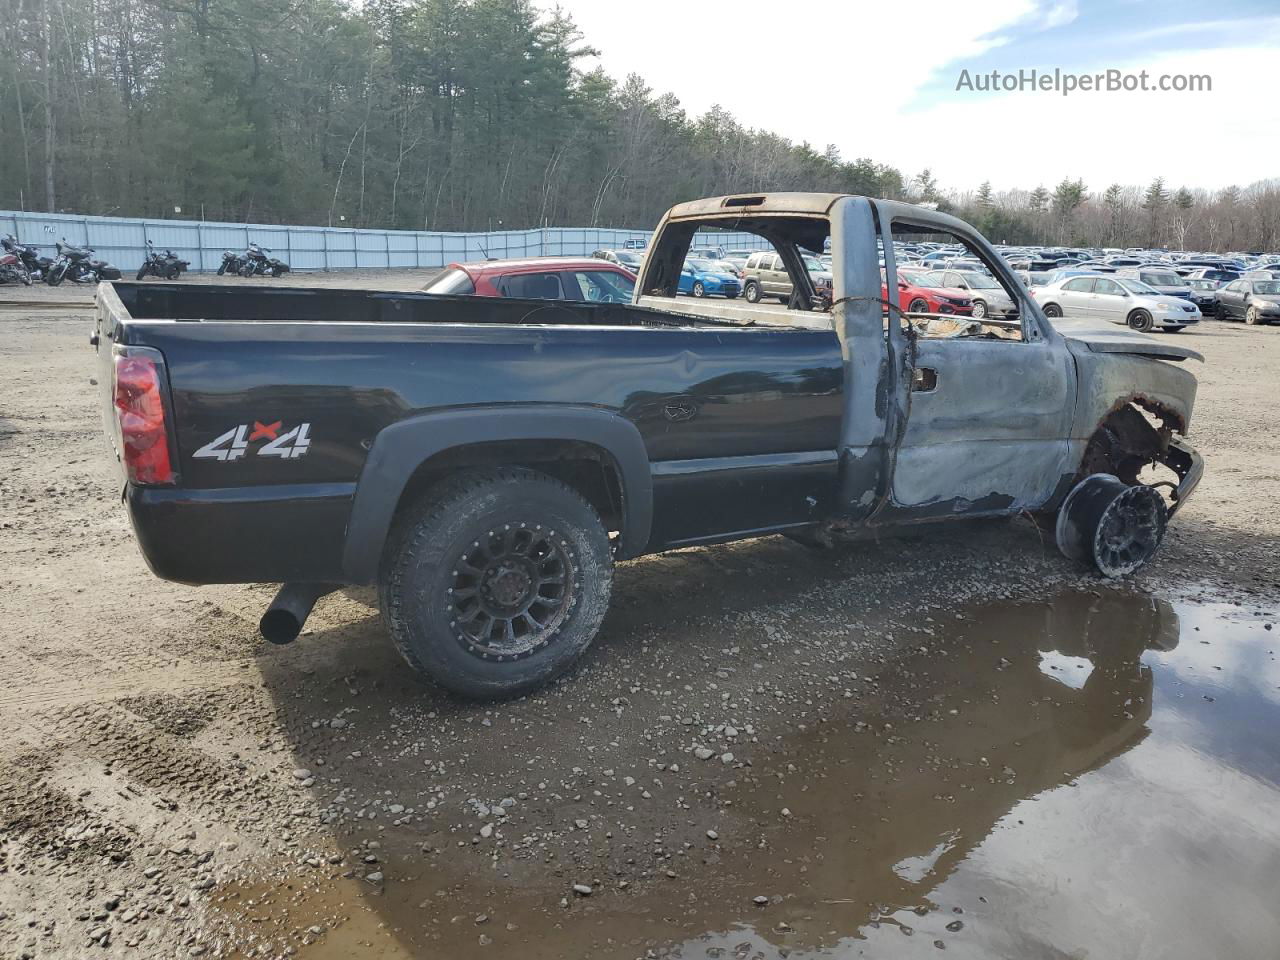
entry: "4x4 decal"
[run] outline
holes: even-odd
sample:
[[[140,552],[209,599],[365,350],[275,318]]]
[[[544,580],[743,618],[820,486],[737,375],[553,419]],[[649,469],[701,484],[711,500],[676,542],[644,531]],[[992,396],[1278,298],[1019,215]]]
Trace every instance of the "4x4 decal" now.
[[[309,432],[310,424],[306,422],[282,433],[282,420],[267,424],[256,421],[251,426],[243,423],[227,431],[200,448],[191,456],[195,459],[214,459],[225,462],[235,461],[252,452],[255,456],[272,456],[284,459],[296,459],[306,454],[310,445]],[[268,441],[254,451],[250,451],[250,445],[260,440]]]

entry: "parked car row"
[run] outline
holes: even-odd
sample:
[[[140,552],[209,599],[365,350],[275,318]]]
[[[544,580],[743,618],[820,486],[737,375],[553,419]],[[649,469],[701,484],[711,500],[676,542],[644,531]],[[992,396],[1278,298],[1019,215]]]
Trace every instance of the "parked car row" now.
[[[1028,288],[1048,317],[1096,317],[1146,332],[1178,332],[1210,316],[1256,324],[1280,321],[1280,267],[1273,279],[1265,268],[1244,271],[1244,275],[1223,284],[1217,276],[1244,265],[1217,259],[1218,266],[1150,260],[1134,251],[1002,251]],[[643,259],[642,249],[597,249],[590,258],[543,258],[452,265],[426,289],[432,293],[629,303]],[[982,262],[963,251],[942,246],[895,244],[899,309],[910,314],[1009,320],[1018,318],[1017,302]],[[754,305],[770,299],[790,305],[794,287],[786,260],[775,250],[725,250],[717,246],[693,245],[683,264],[677,293],[697,298],[743,298]],[[832,278],[829,254],[800,254],[799,261],[808,273],[817,296],[817,310],[831,306]],[[884,286],[881,296],[887,304],[892,299]],[[1034,269],[1043,262],[1054,269]]]

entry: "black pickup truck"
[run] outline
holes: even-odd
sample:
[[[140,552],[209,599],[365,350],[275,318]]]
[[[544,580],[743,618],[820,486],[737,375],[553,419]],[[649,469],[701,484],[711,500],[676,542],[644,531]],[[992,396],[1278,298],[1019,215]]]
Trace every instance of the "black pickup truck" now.
[[[607,608],[614,562],[659,550],[781,533],[812,543],[950,519],[1028,513],[1055,525],[1062,550],[1110,575],[1124,575],[1151,557],[1172,514],[1195,488],[1203,465],[1185,440],[1197,383],[1181,361],[1199,356],[1179,344],[1114,328],[1061,331],[1049,322],[993,249],[963,221],[911,205],[844,195],[776,194],[699,200],[670,210],[646,252],[633,303],[516,300],[348,290],[116,283],[99,286],[95,333],[106,428],[123,470],[124,498],[142,552],[157,576],[186,583],[283,582],[260,627],[269,641],[296,638],[316,598],[345,584],[377,584],[388,633],[409,664],[459,693],[483,697],[518,695],[561,673],[591,644]],[[906,314],[882,295],[897,286],[893,239],[926,237],[962,243],[987,265],[1019,307],[1012,320]],[[794,281],[790,304],[774,307],[675,299],[684,253],[719,230],[750,231],[771,242]],[[831,245],[834,288],[818,296],[801,258]]]

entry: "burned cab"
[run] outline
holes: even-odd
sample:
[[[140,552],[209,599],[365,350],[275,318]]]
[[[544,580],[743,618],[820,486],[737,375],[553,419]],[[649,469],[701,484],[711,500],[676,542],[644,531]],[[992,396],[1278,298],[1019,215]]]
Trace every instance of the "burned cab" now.
[[[712,315],[739,323],[830,329],[840,346],[842,361],[842,421],[832,469],[836,492],[830,516],[804,535],[823,539],[901,525],[968,517],[1028,513],[1054,525],[1062,552],[1114,576],[1130,573],[1154,554],[1168,521],[1196,487],[1203,467],[1186,439],[1197,383],[1183,363],[1199,353],[1146,336],[1068,320],[1054,326],[985,239],[963,221],[916,205],[840,195],[766,194],[695,201],[672,208],[658,228],[637,287],[637,303],[651,308]],[[685,248],[723,232],[746,232],[766,240],[791,275],[793,294],[785,305],[689,304],[671,298],[671,272]],[[960,245],[985,268],[984,282],[998,284],[1015,308],[996,318],[905,312],[899,299],[895,244],[924,240]],[[834,288],[829,300],[811,281],[804,257],[831,251]]]

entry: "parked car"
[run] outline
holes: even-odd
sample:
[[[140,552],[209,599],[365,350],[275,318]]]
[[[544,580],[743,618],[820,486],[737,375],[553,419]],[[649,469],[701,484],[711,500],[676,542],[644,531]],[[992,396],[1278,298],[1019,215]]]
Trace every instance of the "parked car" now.
[[[1179,298],[1166,296],[1137,279],[1115,276],[1088,275],[1068,278],[1033,289],[1032,294],[1048,317],[1095,318],[1127,325],[1137,331],[1147,332],[1158,329],[1170,332],[1177,332],[1201,319],[1200,313],[1194,304]]]
[[[941,271],[932,271],[903,267],[898,270],[899,307],[909,313],[925,313],[968,316],[973,315],[973,301],[966,290],[946,285]],[[889,300],[887,292],[882,292],[883,299]]]
[[[184,583],[284,583],[259,624],[265,638],[281,644],[296,639],[317,599],[345,584],[374,585],[388,636],[410,666],[459,694],[487,698],[521,695],[564,673],[592,643],[608,610],[615,563],[655,551],[781,533],[811,544],[973,518],[1031,515],[1054,523],[1061,552],[1115,578],[1148,562],[1203,473],[1203,461],[1186,440],[1196,389],[1189,348],[1127,331],[1058,330],[1021,290],[1019,320],[1010,328],[969,320],[932,322],[915,336],[882,316],[875,241],[903,235],[953,236],[982,258],[1010,290],[1017,283],[978,231],[958,219],[915,205],[860,197],[788,193],[702,200],[673,207],[658,226],[631,305],[563,300],[544,310],[526,300],[300,287],[175,286],[160,297],[146,283],[105,283],[98,287],[93,334],[101,407],[121,471],[123,502],[146,561],[157,575]],[[743,324],[763,312],[743,304],[709,304],[676,297],[689,239],[700,227],[765,230],[795,270],[790,324]],[[807,309],[814,288],[799,256],[831,233],[839,297],[829,315]],[[459,265],[448,272],[454,286],[480,282]],[[573,268],[545,270],[561,287]]]
[[[720,272],[728,274],[737,278],[740,286],[744,278],[744,272],[740,266],[729,259],[711,260],[714,269]]]
[[[679,282],[679,292],[700,298],[708,296],[722,296],[732,299],[737,297],[742,289],[738,274],[730,268],[722,267],[718,261],[694,257],[686,259],[681,272]]]
[[[1167,266],[1144,266],[1140,267],[1125,267],[1117,271],[1116,276],[1135,278],[1165,295],[1192,300],[1192,291],[1186,279]]]
[[[1242,319],[1249,324],[1271,323],[1280,321],[1280,280],[1257,280],[1241,278],[1219,288],[1216,293],[1216,311],[1218,318],[1223,320]]]
[[[705,246],[701,247],[691,248],[688,254],[688,258],[704,259],[716,261],[724,259],[725,255],[725,251],[720,246]]]
[[[434,294],[619,303],[630,302],[634,290],[635,276],[625,268],[605,260],[577,257],[546,257],[527,259],[496,260],[468,263],[452,263],[438,276],[424,287],[424,292]]]
[[[793,284],[783,258],[777,252],[755,252],[748,260],[743,271],[744,294],[749,303],[758,303],[765,297],[775,297],[784,303],[789,303],[793,292]],[[825,297],[829,304],[832,285],[832,274],[815,255],[803,254],[802,259],[819,298]]]
[[[1031,271],[1014,269],[1014,273],[1024,286],[1028,288],[1045,285],[1051,282],[1055,279],[1053,272],[1043,271]]]
[[[1212,279],[1222,284],[1239,278],[1241,274],[1238,270],[1218,267],[1197,267],[1184,276],[1188,281],[1200,279]]]
[[[1207,279],[1189,279],[1188,284],[1191,289],[1191,298],[1204,317],[1215,314],[1217,302],[1216,292],[1221,285],[1218,281]]]
[[[1009,261],[1011,268],[1018,270],[1024,270],[1033,273],[1045,273],[1058,269],[1059,263],[1055,260],[1036,258],[1015,258]]]
[[[958,270],[949,268],[938,272],[940,276],[940,286],[961,290],[972,300],[972,316],[977,320],[988,316],[1001,317],[1009,317],[1017,314],[1017,305],[1000,284],[988,273],[971,270]]]
[[[622,250],[603,249],[594,251],[591,255],[593,258],[605,260],[622,267],[634,274],[638,272],[643,261],[643,253],[634,250],[620,249]]]

